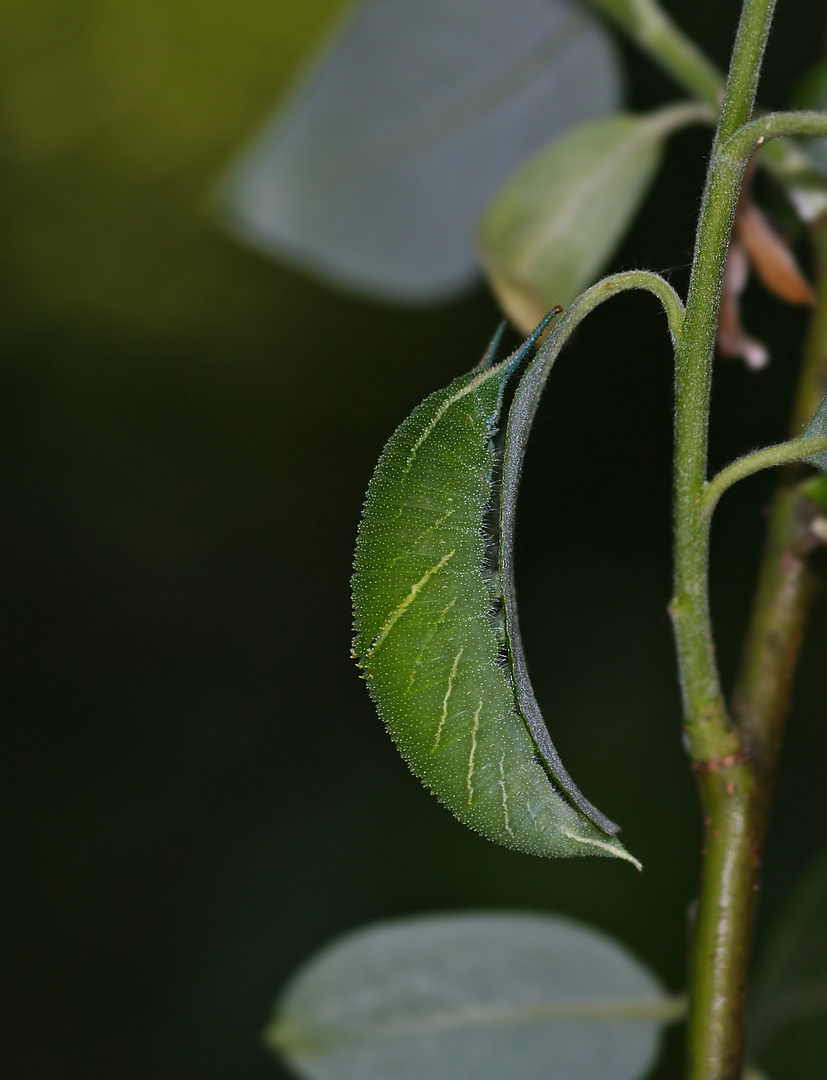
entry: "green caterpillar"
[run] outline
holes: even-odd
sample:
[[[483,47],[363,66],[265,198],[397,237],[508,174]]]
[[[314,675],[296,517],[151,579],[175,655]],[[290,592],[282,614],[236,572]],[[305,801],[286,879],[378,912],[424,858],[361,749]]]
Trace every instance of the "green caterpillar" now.
[[[491,840],[518,851],[544,856],[613,855],[635,862],[614,835],[619,829],[584,798],[563,768],[540,713],[528,678],[516,621],[510,538],[501,546],[497,519],[494,444],[505,386],[556,312],[550,314],[518,350],[500,364],[493,364],[499,333],[479,366],[428,397],[399,427],[384,448],[369,487],[357,539],[353,585],[355,639],[352,648],[378,712],[411,769],[457,818]],[[513,493],[503,499],[506,516],[513,519]],[[500,574],[499,553],[502,546],[507,562]]]

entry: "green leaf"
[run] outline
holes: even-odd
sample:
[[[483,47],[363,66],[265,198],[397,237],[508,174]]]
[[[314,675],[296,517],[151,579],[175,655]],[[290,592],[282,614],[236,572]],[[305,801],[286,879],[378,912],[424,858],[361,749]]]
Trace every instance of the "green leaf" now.
[[[682,1014],[683,1004],[667,998],[653,975],[621,946],[604,935],[563,918],[530,914],[480,914],[415,918],[369,928],[339,940],[310,962],[290,984],[265,1039],[307,1080],[591,1080],[632,1080],[645,1074],[653,1062],[661,1026]]]
[[[822,60],[811,68],[798,83],[794,93],[794,107],[800,109],[827,110],[827,60]],[[827,177],[827,139],[813,139],[802,139],[799,144],[810,164],[822,177]]]
[[[827,475],[818,475],[803,483],[802,490],[806,496],[824,510],[827,511]]]
[[[759,962],[751,1002],[748,1032],[748,1055],[775,1080],[788,1077],[797,1080],[822,1080],[827,1059],[827,852],[823,852],[798,885],[774,927]]]
[[[827,396],[825,396],[801,437],[805,438],[812,437],[827,437]],[[827,470],[827,451],[823,451],[805,459],[810,463],[823,470]]]
[[[786,156],[783,162],[776,162],[776,172],[784,186],[786,194],[802,222],[813,223],[820,220],[827,211],[827,138],[799,138],[787,140],[778,140],[777,144],[788,143]],[[807,71],[799,82],[794,92],[791,104],[796,109],[827,110],[827,62],[822,60]],[[769,147],[765,155],[770,159],[779,151]]]
[[[619,77],[612,44],[605,30],[583,7],[558,0],[375,0],[358,8],[236,162],[224,182],[222,202],[232,229],[247,242],[340,287],[393,301],[429,302],[474,285],[480,272],[473,241],[474,223],[511,172],[550,138],[574,125],[618,107]]]
[[[357,539],[353,582],[354,652],[379,715],[414,773],[463,822],[491,840],[518,851],[543,856],[612,855],[637,863],[614,836],[619,829],[582,796],[560,762],[531,690],[519,642],[510,565],[500,574],[497,559],[508,546],[499,536],[494,440],[506,383],[550,320],[546,318],[522,347],[500,364],[492,365],[496,339],[481,365],[428,397],[395,432],[384,449],[370,484]],[[513,509],[517,482],[508,482],[508,506]]]
[[[478,226],[478,246],[490,281],[509,315],[523,331],[537,322],[537,314],[556,304],[566,306],[597,276],[625,231],[646,192],[660,161],[665,134],[700,116],[697,105],[672,107],[646,117],[620,114],[586,123],[556,140],[521,169],[492,202]]]

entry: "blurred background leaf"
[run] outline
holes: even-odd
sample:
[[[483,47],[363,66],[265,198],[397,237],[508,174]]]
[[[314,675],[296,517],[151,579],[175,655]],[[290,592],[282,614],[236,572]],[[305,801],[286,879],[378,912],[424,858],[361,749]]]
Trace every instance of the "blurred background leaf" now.
[[[823,851],[797,883],[772,929],[759,961],[750,1003],[749,1054],[775,1080],[815,1080],[822,1076],[827,1055],[827,873],[827,851]]]
[[[809,480],[805,483],[804,490],[808,497],[821,506],[827,509],[827,476],[820,475]]]
[[[825,396],[801,436],[802,437],[827,437],[827,396]],[[806,460],[823,470],[827,470],[827,451],[814,455]]]
[[[679,705],[668,616],[672,372],[666,335],[654,300],[629,296],[605,306],[577,332],[539,413],[526,466],[516,558],[521,614],[538,699],[556,718],[561,756],[644,861],[646,872],[585,860],[553,865],[500,850],[456,825],[408,773],[378,721],[350,659],[350,560],[364,491],[383,442],[419,400],[478,360],[501,316],[482,287],[435,311],[401,311],[347,298],[239,245],[216,229],[206,198],[216,175],[296,76],[315,42],[342,10],[334,0],[168,0],[139,14],[127,0],[7,0],[0,16],[0,292],[0,451],[4,768],[7,1027],[4,1067],[17,1080],[215,1080],[287,1077],[259,1040],[279,987],[324,940],[375,919],[465,908],[532,907],[572,915],[620,938],[675,992],[685,985],[685,918],[695,887],[699,830],[695,796],[679,741]],[[822,604],[804,650],[765,863],[761,923],[771,923],[792,882],[827,839],[823,675],[827,622]],[[758,377],[725,365],[715,374],[712,468],[785,434],[796,350],[808,318],[750,285],[744,299],[751,326],[780,358]],[[650,196],[607,269],[650,265],[684,288],[710,135],[696,128],[671,138]],[[737,485],[721,506],[713,537],[713,603],[725,679],[736,664],[772,476]],[[800,72],[821,56],[827,12],[821,0],[780,5],[761,93],[767,107],[783,107]],[[676,0],[672,14],[724,65],[737,4]],[[675,99],[675,87],[626,45],[629,109],[644,113]],[[670,1028],[659,1080],[677,1075],[681,1031]],[[631,486],[606,465],[606,447],[636,478]],[[116,95],[103,74],[142,93]],[[143,72],[152,27],[155,73]],[[599,455],[591,451],[595,424],[604,433]]]
[[[292,978],[266,1039],[292,1063],[299,1075],[315,1080],[422,1080],[500,1080],[504,1075],[519,1080],[635,1080],[650,1069],[663,1023],[680,1017],[685,1003],[667,998],[650,972],[615,941],[574,921],[526,913],[433,916],[371,926],[325,947]]]
[[[480,275],[472,237],[478,216],[511,173],[545,141],[573,125],[618,107],[620,94],[618,67],[608,35],[583,7],[564,0],[370,0],[356,9],[250,146],[225,181],[223,200],[232,228],[252,244],[346,289],[397,302],[433,302],[471,287]]]
[[[647,117],[619,114],[579,125],[539,153],[513,176],[487,208],[478,227],[478,243],[491,286],[512,322],[526,333],[536,326],[544,313],[557,304],[566,306],[596,278],[620,239],[646,193],[661,159],[664,136],[687,121],[686,107],[678,105]]]
[[[827,110],[827,59],[823,59],[804,74],[795,88],[793,98],[793,103],[797,108]],[[827,176],[827,139],[801,139],[801,146],[811,165],[823,177]],[[827,42],[824,49],[827,51]]]

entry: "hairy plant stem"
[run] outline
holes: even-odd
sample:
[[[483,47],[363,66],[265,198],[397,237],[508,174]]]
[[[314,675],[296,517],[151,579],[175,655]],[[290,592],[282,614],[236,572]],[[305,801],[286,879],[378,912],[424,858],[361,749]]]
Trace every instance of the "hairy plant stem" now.
[[[683,692],[686,736],[693,761],[715,761],[739,752],[738,738],[728,722],[714,655],[708,603],[708,524],[703,506],[707,467],[708,420],[714,340],[722,279],[731,227],[750,151],[732,153],[727,145],[734,134],[749,120],[774,0],[746,0],[737,36],[701,210],[685,317],[676,345],[675,428],[675,588],[671,608],[677,640]]]
[[[760,856],[774,770],[796,657],[815,586],[807,561],[806,512],[808,501],[795,485],[799,471],[790,468],[774,505],[768,546],[735,698],[735,727],[728,717],[716,665],[708,602],[709,523],[716,501],[730,483],[759,468],[793,459],[803,447],[768,448],[737,462],[707,484],[707,435],[714,339],[725,259],[744,172],[752,154],[769,139],[792,134],[827,135],[825,114],[772,114],[750,122],[761,64],[774,8],[774,0],[745,0],[723,99],[699,223],[685,319],[669,318],[676,347],[675,501],[675,587],[670,609],[674,622],[683,697],[686,743],[698,778],[705,828],[701,889],[691,951],[691,997],[688,1037],[687,1080],[739,1080],[742,1069],[747,978]],[[717,71],[652,0],[592,0],[693,94],[712,106],[720,100],[721,85]],[[821,311],[814,325],[811,357],[805,369],[794,431],[797,435],[827,389],[827,287],[822,286]],[[782,175],[800,168],[799,155],[791,143],[775,143],[767,158]],[[827,226],[822,231],[822,258],[827,261]]]
[[[656,0],[592,0],[592,4],[627,34],[639,47],[672,76],[674,80],[694,97],[716,110],[720,104],[724,91],[724,79],[717,68],[694,42],[676,25]],[[791,179],[808,170],[806,161],[794,144],[787,140],[778,140],[771,145],[764,158],[764,164],[769,167],[782,179]]]
[[[651,271],[630,270],[606,276],[577,297],[552,325],[541,351],[544,361],[544,378],[549,373],[551,364],[576,328],[594,309],[609,299],[625,291],[638,290],[651,292],[661,302],[673,343],[677,342],[684,322],[684,306],[674,288],[661,276]]]
[[[796,438],[784,443],[763,448],[736,460],[722,470],[705,486],[704,503],[707,513],[710,517],[721,496],[736,482],[767,468],[803,461],[814,455],[827,451],[827,436],[813,436],[806,438]]]
[[[722,278],[733,218],[752,144],[745,153],[734,135],[750,120],[763,55],[775,0],[744,0],[702,204],[685,317],[676,348],[675,423],[675,581],[671,612],[675,631],[683,697],[685,737],[697,773],[706,826],[701,888],[690,957],[690,1011],[688,1033],[688,1080],[738,1080],[742,1068],[746,982],[752,930],[757,859],[754,832],[756,786],[753,767],[744,760],[741,741],[727,714],[715,660],[708,601],[708,518],[704,504],[708,450],[708,421],[714,341]]]

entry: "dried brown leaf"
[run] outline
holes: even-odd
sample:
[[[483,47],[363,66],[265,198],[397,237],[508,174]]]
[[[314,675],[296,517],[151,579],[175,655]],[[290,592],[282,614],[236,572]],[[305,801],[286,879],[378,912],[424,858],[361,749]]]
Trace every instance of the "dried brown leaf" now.
[[[739,205],[735,223],[735,232],[758,276],[769,291],[788,303],[811,306],[816,305],[817,299],[811,286],[802,273],[786,240],[777,233],[758,206],[747,195]]]

